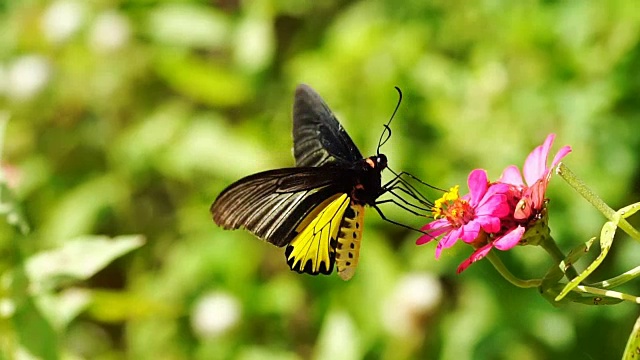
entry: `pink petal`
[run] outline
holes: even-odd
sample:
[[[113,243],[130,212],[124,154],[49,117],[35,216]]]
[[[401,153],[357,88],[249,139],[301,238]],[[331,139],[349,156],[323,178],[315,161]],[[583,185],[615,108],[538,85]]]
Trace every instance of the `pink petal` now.
[[[467,243],[473,242],[480,234],[481,224],[475,220],[474,220],[464,225],[461,229],[462,230],[459,237],[462,240]]]
[[[443,248],[439,241],[436,247],[435,256],[436,259],[439,259],[440,256],[443,249]]]
[[[421,245],[429,242],[435,239],[439,236],[451,230],[451,227],[446,219],[440,219],[432,222],[420,229],[428,233],[423,235],[416,240],[416,245]]]
[[[459,274],[467,268],[473,263],[480,260],[486,256],[492,248],[494,244],[490,243],[478,249],[467,259],[461,263],[457,270],[458,275]]]
[[[487,198],[486,195],[482,203],[475,209],[475,213],[477,217],[482,216],[488,216],[503,217],[509,213],[509,208],[508,199],[506,195],[502,194],[495,194]]]
[[[470,192],[470,197],[469,204],[474,208],[484,196],[488,188],[488,178],[485,170],[481,169],[475,169],[469,174],[468,181],[468,185]]]
[[[506,194],[510,192],[514,186],[513,185],[499,182],[496,182],[491,184],[487,192],[493,194]]]
[[[499,218],[494,216],[490,216],[486,217],[480,217],[475,220],[475,222],[479,223],[482,227],[483,230],[488,233],[496,233],[500,231],[501,227],[501,223]]]
[[[459,229],[455,229],[455,230],[445,235],[438,243],[436,247],[435,256],[436,260],[440,257],[442,250],[443,250],[450,247],[454,245],[458,237],[459,231]]]
[[[431,234],[424,234],[416,240],[416,245],[422,245],[427,243],[431,241],[436,239],[436,236],[432,236]]]
[[[437,219],[427,224],[420,229],[423,231],[430,232],[432,235],[437,232],[441,230],[445,230],[444,231],[448,230],[448,229],[450,225],[447,219]],[[441,232],[437,234],[439,235],[443,232]],[[433,235],[436,236],[438,235]]]
[[[503,236],[495,240],[494,243],[495,248],[500,249],[498,250],[504,251],[508,250],[516,246],[520,241],[525,231],[524,227],[520,225],[508,232]]]
[[[560,161],[563,158],[571,152],[572,150],[570,146],[564,146],[557,152],[553,160],[550,168],[552,168],[556,166]]]
[[[452,247],[459,238],[461,238],[462,232],[463,232],[462,228],[456,228],[458,229],[454,229],[446,235],[440,240],[438,244],[441,249]]]
[[[513,185],[519,188],[523,187],[524,183],[522,177],[518,168],[514,165],[510,165],[505,169],[500,177],[497,182],[509,184]]]
[[[534,183],[530,190],[531,205],[534,210],[538,210],[542,209],[544,202],[544,198],[548,184],[548,182],[546,179],[542,179]]]
[[[554,133],[548,135],[543,144],[535,148],[528,156],[523,167],[523,172],[525,180],[527,184],[533,184],[537,180],[543,177],[546,172],[546,165],[549,152],[555,137]]]
[[[486,203],[491,200],[491,201],[502,200],[499,198],[495,198],[497,195],[498,197],[502,196],[506,197],[506,195],[502,195],[508,190],[508,185],[504,184],[494,184],[488,188],[483,197],[477,203],[476,209],[486,206]]]

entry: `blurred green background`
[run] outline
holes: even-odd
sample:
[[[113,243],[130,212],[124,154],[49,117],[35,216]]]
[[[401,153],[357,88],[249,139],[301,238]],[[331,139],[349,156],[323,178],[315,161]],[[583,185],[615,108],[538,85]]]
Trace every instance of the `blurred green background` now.
[[[522,165],[527,154],[551,132],[558,134],[554,150],[568,143],[575,150],[564,161],[615,209],[638,200],[640,151],[640,9],[637,0],[589,1],[405,1],[219,0],[215,1],[11,0],[0,2],[0,107],[9,118],[4,139],[2,168],[9,187],[32,230],[26,237],[5,223],[0,234],[0,336],[4,358],[120,359],[604,359],[619,358],[638,311],[631,303],[600,307],[580,305],[552,306],[534,290],[513,288],[486,261],[475,264],[460,276],[455,268],[473,249],[460,244],[435,261],[433,244],[415,247],[417,235],[381,221],[374,211],[368,211],[359,268],[351,282],[342,282],[336,275],[312,277],[290,272],[281,250],[240,231],[222,231],[211,222],[208,208],[218,193],[230,183],[253,172],[292,165],[291,110],[295,85],[306,82],[323,95],[364,155],[371,155],[398,98],[393,86],[399,86],[406,96],[393,123],[393,137],[383,148],[393,169],[410,171],[438,187],[465,186],[467,174],[474,168],[485,168],[494,180],[508,164]],[[604,219],[559,178],[554,178],[548,192],[552,233],[564,251],[598,234]],[[501,256],[509,267],[524,278],[540,277],[552,263],[540,248],[519,247]],[[616,275],[639,264],[637,246],[621,235],[594,280]],[[387,215],[417,228],[426,222],[387,205]],[[54,264],[34,259],[46,250],[66,249]],[[55,280],[42,290],[32,284],[45,271],[55,272]],[[74,247],[79,238],[94,241],[95,247]],[[69,268],[77,265],[83,275],[69,276]],[[117,236],[142,234],[144,245],[137,238]],[[118,237],[110,241],[88,235]]]

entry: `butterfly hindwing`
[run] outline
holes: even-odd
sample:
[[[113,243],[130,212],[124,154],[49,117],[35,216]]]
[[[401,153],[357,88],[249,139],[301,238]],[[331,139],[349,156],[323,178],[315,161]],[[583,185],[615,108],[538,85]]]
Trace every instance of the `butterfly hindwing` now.
[[[297,166],[318,166],[335,161],[347,164],[356,162],[363,158],[357,147],[333,114],[327,105],[317,93],[307,85],[302,84],[296,88],[293,113],[293,126],[294,154]]]
[[[319,273],[330,274],[333,269],[335,258],[335,250],[340,229],[345,212],[349,206],[350,200],[347,194],[337,194],[324,201],[298,228],[299,232],[295,238],[290,242],[286,249],[285,254],[288,263],[292,270],[306,273],[314,275]]]

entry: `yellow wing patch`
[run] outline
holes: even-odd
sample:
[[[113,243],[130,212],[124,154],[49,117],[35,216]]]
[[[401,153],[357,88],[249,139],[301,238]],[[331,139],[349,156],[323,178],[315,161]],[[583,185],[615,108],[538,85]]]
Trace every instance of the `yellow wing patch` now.
[[[339,276],[344,280],[348,280],[354,275],[359,259],[359,255],[364,223],[364,206],[352,204],[344,217],[339,234],[338,241],[336,248],[336,265]]]
[[[303,272],[315,275],[319,273],[328,274],[332,273],[335,254],[336,241],[346,209],[348,208],[350,200],[347,194],[336,194],[318,206],[302,221],[302,225],[298,229],[299,233],[289,244],[286,249],[285,254],[288,263],[292,270]]]

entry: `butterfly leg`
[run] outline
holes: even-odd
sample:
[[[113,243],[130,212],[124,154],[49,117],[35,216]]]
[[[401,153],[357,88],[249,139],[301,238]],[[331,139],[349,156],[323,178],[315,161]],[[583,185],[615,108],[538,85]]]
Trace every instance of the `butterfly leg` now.
[[[381,200],[376,202],[376,205],[384,204],[388,203],[392,203],[401,208],[417,216],[424,217],[427,215],[419,213],[416,211],[400,203],[394,199],[384,199],[386,200]]]
[[[401,178],[404,176],[406,176],[414,180],[423,185],[435,190],[444,191],[446,190],[444,190],[434,186],[422,180],[408,172],[404,171],[401,172],[396,174],[393,170],[389,169],[397,178]]]
[[[380,202],[375,205],[372,206],[378,213],[383,220],[398,226],[414,231],[418,232],[422,234],[429,234],[423,231],[409,226],[396,221],[390,219],[386,217],[382,211],[377,205],[378,204],[385,202],[393,202],[392,200],[390,201],[386,201]]]
[[[415,180],[421,184],[437,190],[441,190],[419,179],[413,175],[407,172],[396,173],[392,169],[388,168],[390,172],[394,174],[394,178],[388,182],[383,186],[383,192],[387,190],[398,186],[401,184],[405,186],[405,187],[410,193],[409,195],[422,204],[428,206],[432,205],[431,201],[406,179],[403,177],[408,177]]]
[[[433,208],[433,204],[429,202],[421,201],[413,191],[409,188],[402,187],[400,183],[386,189],[385,192],[389,193],[401,201],[406,205],[422,211],[429,211]],[[398,194],[403,193],[414,199],[418,201],[420,205],[413,204]]]

